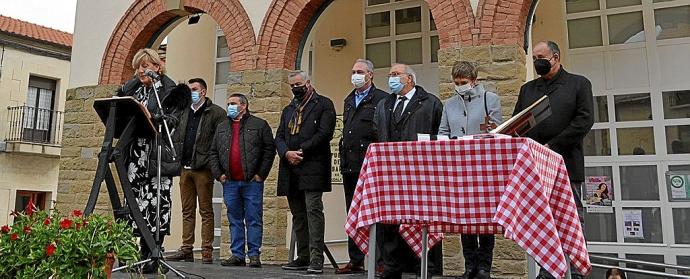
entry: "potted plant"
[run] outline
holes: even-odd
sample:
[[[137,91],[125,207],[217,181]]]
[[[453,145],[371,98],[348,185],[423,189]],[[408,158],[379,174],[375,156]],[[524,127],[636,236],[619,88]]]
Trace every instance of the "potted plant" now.
[[[123,262],[134,262],[138,260],[138,249],[132,233],[132,229],[123,221],[116,221],[112,217],[94,214],[84,217],[81,211],[75,210],[68,216],[61,216],[56,210],[48,211],[34,211],[35,207],[30,204],[24,213],[13,212],[14,222],[11,226],[7,225],[0,227],[0,278],[109,278],[115,256]]]

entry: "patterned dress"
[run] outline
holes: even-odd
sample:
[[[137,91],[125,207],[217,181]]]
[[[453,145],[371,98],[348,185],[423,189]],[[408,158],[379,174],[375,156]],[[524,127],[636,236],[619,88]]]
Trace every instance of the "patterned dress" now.
[[[156,173],[149,173],[149,157],[156,153],[151,152],[156,147],[154,138],[146,138],[140,137],[134,139],[130,145],[127,164],[128,180],[130,183],[141,212],[149,230],[155,235],[157,230],[157,218],[156,209],[157,201],[158,181]],[[160,201],[160,235],[170,235],[171,202],[172,176],[161,176]],[[139,87],[136,91],[133,97],[147,108],[149,98],[154,98],[152,89],[143,87]],[[141,236],[136,224],[130,214],[127,218],[130,225],[135,229],[134,234],[137,236]],[[160,93],[162,89],[162,86],[159,82],[154,85]]]

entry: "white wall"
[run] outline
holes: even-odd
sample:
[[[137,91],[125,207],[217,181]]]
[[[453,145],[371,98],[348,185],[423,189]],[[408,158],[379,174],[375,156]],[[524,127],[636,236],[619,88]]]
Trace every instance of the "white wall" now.
[[[76,13],[71,62],[71,71],[69,88],[73,88],[78,87],[97,84],[101,65],[102,57],[109,39],[114,29],[122,16],[134,0],[103,1],[83,0],[78,0]]]
[[[249,17],[254,30],[255,36],[258,38],[260,30],[262,23],[272,1],[268,0],[240,0],[240,2],[244,8]]]

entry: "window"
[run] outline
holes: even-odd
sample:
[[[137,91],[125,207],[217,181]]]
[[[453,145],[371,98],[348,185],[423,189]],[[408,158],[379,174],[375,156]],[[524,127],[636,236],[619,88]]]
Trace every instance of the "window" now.
[[[562,7],[566,16],[562,24],[567,37],[566,69],[583,75],[592,81],[594,126],[582,143],[585,156],[586,176],[605,176],[611,179],[614,196],[610,210],[593,209],[586,212],[585,234],[593,253],[613,253],[622,257],[672,263],[676,257],[689,256],[686,245],[690,245],[690,228],[686,221],[690,214],[688,202],[669,202],[665,176],[667,170],[690,170],[690,81],[687,77],[687,66],[690,62],[690,6],[687,0],[564,0]],[[636,274],[628,278],[646,278]]]
[[[17,191],[16,194],[15,207],[15,211],[24,211],[29,203],[33,202],[36,207],[40,210],[45,210],[47,205],[46,203],[48,192],[26,191]]]
[[[55,98],[56,85],[56,81],[40,77],[30,76],[26,100],[26,105],[23,109],[22,140],[33,142],[46,142],[50,141],[51,135],[51,130],[53,122],[53,110]]]
[[[222,34],[218,34],[217,39],[216,56],[215,61],[216,59],[215,84],[218,85],[225,85],[228,83],[228,79],[230,64],[230,53],[229,48],[227,44],[226,37]]]
[[[402,63],[410,65],[424,65],[438,62],[438,55],[439,43],[437,30],[429,9],[424,1],[414,0],[403,3],[395,3],[398,1],[384,0],[365,0],[366,5],[364,18],[365,24],[365,45],[366,57],[373,62],[376,68],[386,68],[395,63]]]

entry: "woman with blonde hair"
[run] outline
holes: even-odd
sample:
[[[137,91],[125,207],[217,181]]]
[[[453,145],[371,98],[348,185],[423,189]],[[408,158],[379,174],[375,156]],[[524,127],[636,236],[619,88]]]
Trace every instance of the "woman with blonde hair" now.
[[[179,156],[173,154],[168,142],[168,135],[163,127],[160,138],[162,147],[161,157],[160,200],[160,215],[157,215],[158,189],[157,164],[157,149],[155,137],[134,134],[131,139],[119,139],[128,140],[125,157],[128,180],[148,228],[139,228],[129,215],[129,223],[135,228],[135,235],[141,236],[141,229],[148,229],[155,236],[157,232],[157,223],[160,218],[160,237],[157,244],[162,245],[164,237],[170,233],[171,201],[171,189],[173,177],[179,175],[180,169]],[[185,129],[178,129],[178,124],[186,122],[186,112],[191,104],[191,93],[187,85],[182,84],[176,86],[172,79],[165,75],[164,63],[154,49],[140,49],[133,57],[132,66],[135,72],[134,77],[123,85],[117,92],[117,96],[131,96],[148,110],[155,127],[163,126],[164,118],[167,123],[174,146],[174,150],[179,153],[181,148]],[[150,258],[153,247],[149,247],[142,237],[140,241],[142,259]],[[155,273],[158,268],[158,262],[150,262],[142,268],[142,273]],[[162,272],[167,272],[166,268],[162,266]]]

